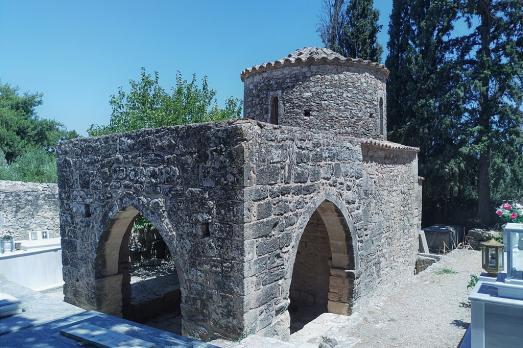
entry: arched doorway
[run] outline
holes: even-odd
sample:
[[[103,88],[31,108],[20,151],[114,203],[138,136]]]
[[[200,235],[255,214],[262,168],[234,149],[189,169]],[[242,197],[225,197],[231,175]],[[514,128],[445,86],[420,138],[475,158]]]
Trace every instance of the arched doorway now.
[[[130,206],[116,214],[103,234],[97,249],[95,277],[96,275],[96,304],[99,311],[153,326],[159,326],[163,329],[181,333],[181,289],[174,261],[175,256],[163,240],[160,231],[148,220],[144,218],[136,208]]]
[[[351,234],[344,217],[334,203],[326,200],[319,205],[310,218],[304,230],[299,243],[294,263],[289,295],[290,300],[289,311],[291,322],[291,333],[301,329],[306,324],[322,314],[328,312],[349,315],[352,305],[352,295],[354,283],[355,265]]]

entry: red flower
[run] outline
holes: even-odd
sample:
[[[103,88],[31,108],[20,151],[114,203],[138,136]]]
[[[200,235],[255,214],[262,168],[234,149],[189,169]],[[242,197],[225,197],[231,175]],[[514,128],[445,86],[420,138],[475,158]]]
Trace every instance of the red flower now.
[[[514,212],[514,214],[513,212],[510,217],[513,221],[514,220],[518,217],[518,214]]]
[[[512,209],[512,206],[508,203],[504,203],[503,205],[503,209],[510,210]]]
[[[496,212],[496,213],[500,218],[503,214],[502,209],[501,211],[499,208]]]

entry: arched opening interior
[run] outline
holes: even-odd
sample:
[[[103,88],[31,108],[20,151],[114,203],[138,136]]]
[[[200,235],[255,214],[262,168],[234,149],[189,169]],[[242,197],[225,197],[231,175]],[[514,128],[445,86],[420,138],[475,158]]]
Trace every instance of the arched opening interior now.
[[[155,226],[141,215],[138,210],[133,207],[129,207],[116,215],[108,229],[103,235],[98,248],[96,268],[97,287],[96,291],[97,309],[103,312],[178,333],[181,333],[181,313],[180,309],[181,293],[178,276],[174,262],[174,257]]]
[[[352,297],[354,281],[354,256],[350,232],[343,216],[333,203],[329,201],[324,201],[311,216],[305,228],[300,240],[294,264],[289,295],[290,299],[289,312],[291,320],[291,333],[300,330],[305,325],[320,315],[326,312],[349,315],[352,305]]]

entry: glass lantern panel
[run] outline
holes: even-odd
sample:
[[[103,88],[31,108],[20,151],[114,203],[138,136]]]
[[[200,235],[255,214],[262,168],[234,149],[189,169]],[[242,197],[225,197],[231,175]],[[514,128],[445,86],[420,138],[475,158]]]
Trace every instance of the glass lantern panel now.
[[[499,248],[498,250],[497,248],[498,254],[499,265],[499,269],[501,272],[504,268],[504,255],[503,248]]]
[[[495,248],[488,248],[488,267],[491,268],[497,269],[497,252]]]
[[[519,232],[512,231],[509,236],[510,240],[510,250],[507,251],[512,254],[511,255],[510,275],[511,278],[519,279],[523,279],[523,232]]]

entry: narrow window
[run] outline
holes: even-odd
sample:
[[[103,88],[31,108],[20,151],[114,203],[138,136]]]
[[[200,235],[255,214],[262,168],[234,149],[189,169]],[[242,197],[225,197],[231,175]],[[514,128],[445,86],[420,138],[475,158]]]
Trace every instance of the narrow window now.
[[[88,218],[91,217],[91,208],[89,204],[85,204],[84,207],[84,217]]]
[[[271,99],[270,121],[271,124],[278,124],[279,110],[279,98],[275,96],[274,95]]]
[[[380,134],[383,135],[384,133],[384,117],[383,102],[383,98],[380,97],[379,104],[380,125]]]
[[[210,236],[210,230],[209,223],[204,223],[200,225],[201,235],[204,239],[205,238]]]

